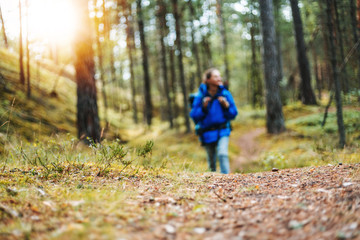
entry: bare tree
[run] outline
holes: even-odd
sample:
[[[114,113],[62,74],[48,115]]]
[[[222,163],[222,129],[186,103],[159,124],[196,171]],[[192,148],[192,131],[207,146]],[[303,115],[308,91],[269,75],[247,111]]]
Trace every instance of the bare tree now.
[[[134,123],[138,123],[137,111],[136,94],[135,78],[134,71],[134,57],[133,57],[135,49],[134,42],[134,33],[132,25],[130,21],[131,13],[131,5],[126,1],[128,0],[121,0],[121,4],[122,6],[125,19],[126,29],[126,36],[127,50],[130,63],[130,80],[132,99],[133,117]]]
[[[106,91],[105,87],[106,85],[104,70],[103,61],[103,53],[102,44],[100,41],[101,36],[100,29],[100,20],[97,15],[97,10],[98,12],[97,5],[97,1],[99,0],[95,0],[94,3],[95,14],[95,18],[96,38],[98,61],[99,77],[102,84],[101,90],[103,99],[104,109],[104,118],[107,128],[108,124],[107,111],[108,107]],[[105,0],[103,0],[102,6],[103,5],[105,4]]]
[[[182,46],[181,40],[180,21],[181,21],[178,10],[178,1],[176,0],[172,0],[173,10],[173,14],[175,19],[176,37],[176,43],[177,49],[179,53],[178,55],[178,59],[180,78],[180,85],[182,90],[183,98],[183,104],[184,104],[183,108],[183,112],[185,121],[186,131],[188,133],[190,133],[191,129],[190,128],[190,123],[188,106],[187,99],[187,91],[185,81],[186,83],[185,76],[183,63]]]
[[[198,82],[199,86],[202,80],[202,76],[201,63],[199,53],[198,45],[195,41],[195,33],[194,20],[194,16],[196,16],[196,13],[193,4],[191,0],[189,0],[188,3],[190,11],[190,15],[191,31],[192,47],[192,51],[194,55],[195,59],[196,67],[196,73],[198,80],[197,84]]]
[[[230,77],[229,64],[228,57],[227,37],[225,23],[223,16],[222,5],[223,0],[217,0],[216,3],[217,1],[216,7],[217,5],[217,14],[219,21],[220,32],[222,45],[223,54],[225,69],[225,80],[229,85]]]
[[[158,17],[160,38],[161,54],[161,60],[162,70],[164,85],[165,94],[167,105],[167,116],[169,121],[170,127],[171,128],[173,128],[174,124],[173,123],[173,112],[170,95],[170,91],[168,75],[168,68],[166,60],[166,47],[164,42],[166,25],[166,6],[163,0],[159,0],[157,1],[158,7],[158,14],[157,12]]]
[[[6,31],[5,25],[2,13],[1,6],[0,7],[0,18],[2,26],[2,30],[4,41],[5,47],[8,48],[8,43]]]
[[[76,2],[78,11],[79,27],[74,45],[76,59],[74,65],[75,65],[77,86],[77,119],[78,137],[88,143],[90,139],[96,142],[100,142],[100,127],[98,113],[97,97],[95,79],[95,73],[94,52],[92,48],[92,36],[91,32],[92,26],[89,18],[88,5],[88,0],[78,0]]]
[[[266,111],[267,109],[266,124],[268,133],[276,134],[284,131],[285,129],[284,119],[282,110],[282,106],[279,89],[279,81],[278,64],[277,55],[276,40],[273,11],[273,5],[272,0],[260,0],[260,15],[261,19],[264,50],[264,66],[265,74],[266,96]]]
[[[24,64],[23,66],[23,45],[22,28],[22,7],[21,0],[19,0],[19,14],[20,26],[19,43],[19,61],[20,73],[19,71],[20,77],[20,83],[25,86]]]
[[[150,74],[149,75],[148,53],[148,49],[146,41],[145,33],[144,28],[144,24],[142,8],[142,2],[141,0],[137,0],[137,11],[138,21],[140,36],[143,62],[142,62],[144,74],[144,94],[145,100],[144,113],[144,117],[146,121],[148,126],[150,126],[152,122],[152,109],[153,109],[151,93]]]
[[[335,14],[335,22],[337,33],[336,35],[338,40],[340,53],[341,61],[344,61],[345,57],[343,33],[343,29],[341,27],[339,12],[338,5],[336,0],[334,0],[333,3],[334,10]],[[340,82],[342,82],[342,86],[344,93],[348,93],[349,91],[349,85],[346,67],[344,67],[340,70],[341,72],[341,77],[343,81]]]
[[[350,0],[350,8],[352,31],[353,36],[354,46],[359,45],[358,29],[357,28],[358,24],[356,14],[356,9],[357,9],[356,5],[355,0]],[[360,90],[360,49],[358,46],[357,49],[357,67],[358,65],[357,74],[358,86],[358,90]],[[360,96],[359,94],[358,99],[360,102]]]
[[[316,99],[315,95],[311,86],[311,81],[310,68],[308,58],[306,54],[306,49],[303,30],[303,26],[299,8],[298,5],[298,0],[290,0],[292,12],[294,26],[295,32],[296,42],[298,61],[301,78],[301,85],[300,83],[301,91],[301,99],[304,104],[308,105],[312,105],[316,104]]]
[[[345,129],[343,119],[342,105],[341,96],[341,87],[338,76],[339,74],[339,70],[337,66],[336,51],[336,50],[334,42],[335,37],[334,36],[334,29],[332,15],[331,6],[332,4],[332,0],[326,0],[327,5],[327,22],[329,35],[331,66],[332,64],[332,70],[335,86],[335,93],[336,107],[338,130],[340,138],[339,144],[342,149],[345,145]]]
[[[30,57],[29,40],[29,4],[28,0],[26,0],[26,37],[26,48],[27,66],[27,74],[26,78],[27,86],[27,97],[30,98],[31,94],[31,88],[30,81],[31,77],[30,66]]]

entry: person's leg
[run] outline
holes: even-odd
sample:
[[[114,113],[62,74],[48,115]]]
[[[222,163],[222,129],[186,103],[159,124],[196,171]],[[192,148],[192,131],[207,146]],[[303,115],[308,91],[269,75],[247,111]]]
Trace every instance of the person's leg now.
[[[203,147],[205,147],[207,154],[207,158],[209,170],[213,172],[216,172],[216,145],[212,144],[207,144]]]
[[[217,146],[217,156],[219,160],[220,165],[221,173],[226,174],[228,174],[230,171],[229,161],[228,154],[228,150],[229,138],[228,136],[224,136],[219,139]]]

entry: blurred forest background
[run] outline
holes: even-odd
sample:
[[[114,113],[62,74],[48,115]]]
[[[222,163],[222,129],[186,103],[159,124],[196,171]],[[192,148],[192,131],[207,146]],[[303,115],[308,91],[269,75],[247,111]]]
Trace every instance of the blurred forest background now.
[[[77,132],[79,139],[89,137],[96,141],[106,137],[127,139],[121,129],[140,130],[132,123],[150,126],[156,121],[168,123],[168,127],[190,132],[189,108],[188,95],[197,91],[204,70],[211,67],[219,68],[239,107],[250,106],[254,109],[266,109],[267,115],[266,125],[269,133],[277,133],[286,129],[281,107],[301,102],[305,105],[318,105],[329,108],[331,101],[336,102],[338,128],[341,148],[346,142],[343,114],[344,104],[358,111],[360,90],[360,66],[359,35],[360,20],[359,1],[322,0],[318,1],[279,0],[269,1],[242,0],[238,1],[226,0],[187,1],[169,0],[150,1],[100,0],[59,1],[29,0],[10,1],[2,0],[0,4],[1,10],[1,131],[8,139],[10,131],[30,140],[34,139],[35,133],[43,131],[47,135],[56,132]],[[13,116],[19,116],[24,122]]]

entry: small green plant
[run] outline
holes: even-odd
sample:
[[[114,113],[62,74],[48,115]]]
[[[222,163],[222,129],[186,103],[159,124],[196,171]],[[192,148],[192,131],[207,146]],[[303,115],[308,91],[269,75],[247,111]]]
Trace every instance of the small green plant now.
[[[142,165],[145,167],[149,167],[151,164],[152,156],[152,152],[154,144],[155,143],[151,140],[150,140],[146,142],[144,146],[137,148],[136,152],[138,156],[142,158]]]
[[[124,166],[121,170],[120,173],[121,172],[132,163],[132,160],[126,160],[125,157],[126,156],[128,152],[123,145],[120,145],[118,138],[117,140],[109,144],[101,144],[92,142],[90,146],[93,150],[95,154],[96,158],[97,166],[98,164],[99,170],[96,176],[103,176],[107,175],[109,171],[111,166],[115,163],[120,163]]]

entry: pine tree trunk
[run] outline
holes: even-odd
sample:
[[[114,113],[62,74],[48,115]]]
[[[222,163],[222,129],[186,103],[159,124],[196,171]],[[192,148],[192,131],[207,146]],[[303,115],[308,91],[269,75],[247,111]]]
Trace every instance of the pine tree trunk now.
[[[338,8],[336,0],[333,0],[334,5],[335,19],[336,26],[337,32],[338,42],[340,46],[340,54],[341,60],[340,62],[344,61],[345,57],[344,49],[343,32],[340,25],[340,20]],[[343,90],[345,94],[349,92],[349,86],[347,73],[345,65],[340,71],[341,71],[341,74],[343,81],[341,81]]]
[[[265,74],[266,96],[266,106],[267,114],[266,125],[268,133],[277,134],[285,131],[284,116],[283,118],[282,106],[279,89],[279,78],[278,67],[276,41],[276,36],[274,22],[273,9],[272,0],[260,0],[260,13],[262,28],[264,51],[264,68]]]
[[[79,5],[77,9],[79,9],[78,18],[80,27],[77,30],[77,35],[74,47],[76,56],[74,66],[75,64],[77,87],[77,119],[78,137],[88,143],[91,141],[100,142],[100,127],[98,114],[97,97],[95,79],[95,72],[94,53],[92,48],[91,23],[89,18],[88,5],[88,0],[79,0],[75,2]]]
[[[332,69],[335,86],[335,95],[337,114],[337,118],[338,130],[340,138],[339,144],[341,148],[344,148],[345,144],[345,129],[343,119],[342,105],[341,98],[341,86],[338,78],[339,70],[337,66],[336,54],[336,50],[334,42],[335,37],[334,36],[334,28],[332,20],[332,15],[331,10],[332,0],[326,0],[327,4],[327,14],[329,37],[330,49],[331,59]]]
[[[183,112],[185,121],[186,131],[188,133],[190,133],[190,123],[188,105],[187,99],[188,99],[186,86],[185,81],[186,83],[185,76],[183,63],[182,46],[181,38],[180,23],[181,19],[180,18],[178,10],[178,1],[176,0],[172,0],[173,8],[173,12],[175,20],[176,34],[176,44],[178,52],[179,52],[178,57],[179,70],[180,78],[180,85],[182,90],[183,98],[183,104],[184,104],[183,108]]]
[[[311,47],[312,51],[313,58],[314,64],[314,70],[316,81],[316,87],[318,91],[318,99],[321,100],[322,96],[322,92],[321,94],[322,87],[321,80],[319,76],[319,72],[318,68],[319,68],[318,64],[318,60],[316,50],[314,46]]]
[[[26,21],[26,47],[27,65],[27,73],[26,77],[27,87],[27,98],[30,98],[31,96],[31,89],[30,80],[31,76],[30,69],[30,57],[29,40],[29,15],[28,17],[29,7],[28,0],[26,0]]]
[[[20,80],[20,84],[25,85],[24,65],[23,62],[23,45],[22,28],[22,11],[21,0],[19,0],[19,17],[20,25],[19,42],[19,71],[20,77],[19,75]]]
[[[222,45],[223,54],[225,69],[225,79],[224,84],[229,85],[230,79],[230,75],[228,59],[227,43],[227,39],[226,32],[225,24],[223,16],[222,7],[222,0],[217,0],[217,16],[218,14],[220,32]]]
[[[0,18],[2,26],[2,30],[4,41],[5,47],[8,48],[8,43],[6,31],[5,25],[2,13],[1,6],[0,7]]]
[[[198,45],[195,41],[195,36],[194,20],[194,16],[196,16],[195,10],[193,6],[192,1],[188,1],[188,3],[190,10],[190,14],[191,32],[192,46],[192,50],[195,57],[196,69],[196,73],[198,81],[197,80],[198,85],[200,85],[202,81],[202,74],[201,63],[199,54]]]
[[[258,47],[256,46],[255,31],[256,33],[255,22],[255,17],[253,14],[254,5],[254,1],[251,1],[250,5],[251,23],[250,33],[251,39],[250,38],[251,46],[251,77],[250,81],[251,91],[251,100],[252,106],[254,109],[257,105],[262,106],[263,104],[262,100],[263,96],[263,89],[262,82],[259,69],[259,63],[257,59],[257,53]]]
[[[127,3],[127,0],[122,0],[123,12],[124,12],[126,27],[126,36],[127,50],[130,63],[130,77],[131,93],[133,113],[133,119],[136,124],[138,123],[138,118],[137,114],[138,112],[136,100],[136,88],[134,70],[134,64],[133,53],[135,48],[134,43],[134,33],[132,25],[130,22],[129,17],[131,14],[131,5]]]
[[[141,7],[141,0],[137,0],[137,11],[138,21],[140,36],[142,52],[143,61],[144,81],[144,94],[145,98],[144,117],[148,126],[151,126],[152,120],[152,108],[153,108],[151,96],[150,74],[149,73],[148,54],[148,50],[145,37],[144,26],[143,15]]]
[[[175,63],[174,48],[172,47],[169,48],[170,67],[171,84],[172,94],[172,103],[174,110],[174,119],[175,119],[174,123],[175,127],[178,127],[176,120],[178,118],[179,114],[179,107],[177,103],[177,77],[175,67],[176,64]]]
[[[277,22],[280,18],[281,2],[281,0],[275,0],[273,1],[274,9],[274,18],[275,24],[276,40],[277,53],[278,51],[277,58],[278,64],[279,70],[278,68],[279,74],[279,82],[280,80],[280,83],[283,78],[283,62],[281,52],[282,47],[282,42],[281,33],[279,27],[277,29],[276,26],[280,26],[280,22],[278,25]]]
[[[294,26],[295,32],[298,61],[301,78],[300,90],[302,103],[308,105],[316,105],[316,99],[315,95],[311,86],[311,79],[309,63],[306,53],[306,48],[304,39],[303,28],[300,12],[298,5],[298,0],[290,0],[292,12]]]
[[[108,126],[108,122],[107,111],[108,107],[107,100],[105,85],[105,81],[103,61],[103,54],[102,45],[100,41],[101,35],[99,27],[100,23],[100,21],[98,17],[97,16],[97,12],[98,10],[96,5],[98,0],[95,0],[94,4],[95,14],[95,19],[96,37],[97,53],[98,57],[98,61],[99,77],[102,84],[101,91],[103,100],[104,108],[104,117],[106,129]]]
[[[354,45],[357,44],[358,44],[359,39],[358,34],[356,13],[356,7],[355,0],[350,0],[350,8],[352,31]],[[357,57],[356,55],[357,61],[357,71],[358,89],[358,93],[359,93],[358,97],[359,103],[360,101],[360,60],[360,49],[358,46],[357,48]]]
[[[174,128],[173,119],[173,111],[171,103],[170,94],[170,90],[168,76],[168,68],[166,58],[166,47],[164,42],[166,25],[166,6],[163,0],[159,0],[157,1],[158,7],[158,14],[159,28],[160,38],[161,54],[162,74],[163,74],[164,86],[165,95],[167,103],[167,115],[170,126],[170,128]]]

